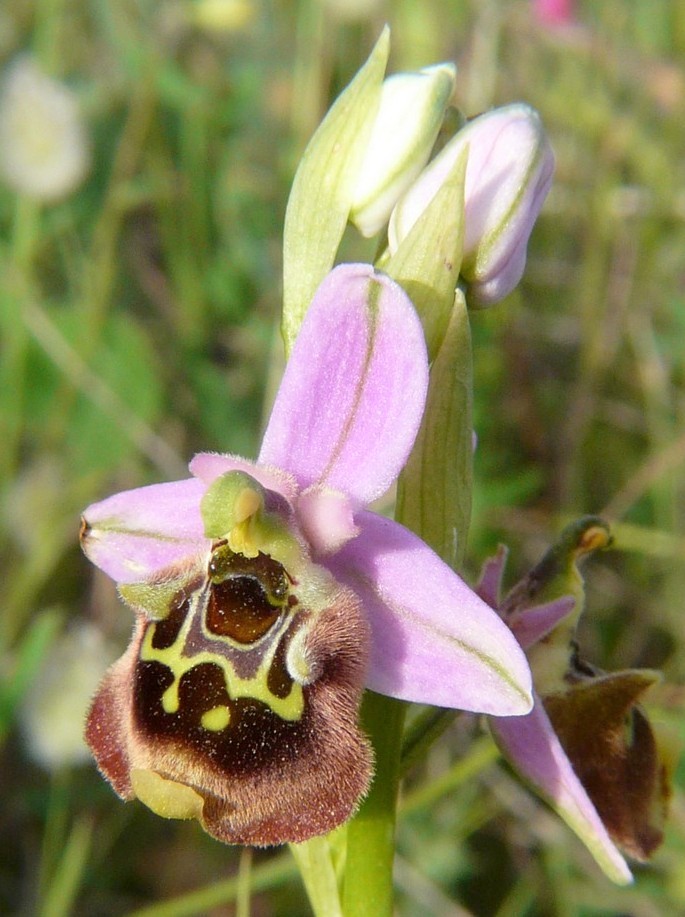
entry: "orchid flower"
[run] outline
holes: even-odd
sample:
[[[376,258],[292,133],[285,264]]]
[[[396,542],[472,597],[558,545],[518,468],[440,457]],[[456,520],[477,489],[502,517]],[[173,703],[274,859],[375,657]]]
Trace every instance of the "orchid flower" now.
[[[583,609],[584,589],[576,561],[585,555],[607,546],[611,541],[607,525],[596,517],[585,517],[569,527],[533,570],[501,600],[501,584],[507,554],[504,548],[485,564],[477,592],[492,607],[498,609],[527,653],[533,674],[535,703],[532,712],[520,718],[490,718],[490,728],[501,751],[517,772],[551,805],[583,841],[607,876],[620,885],[633,879],[619,847],[636,860],[646,860],[663,838],[660,827],[669,793],[667,750],[654,734],[645,713],[635,704],[661,676],[649,670],[632,670],[604,675],[580,659],[574,637],[577,622]]]
[[[371,779],[372,752],[356,721],[362,687],[401,699],[505,716],[524,715],[531,707],[529,667],[514,637],[497,615],[412,532],[364,508],[390,488],[408,457],[422,417],[429,376],[421,323],[401,287],[368,265],[342,265],[327,275],[312,301],[290,357],[256,463],[230,455],[201,454],[192,459],[189,479],[122,492],[86,509],[81,537],[86,555],[117,582],[122,599],[136,611],[136,626],[129,648],[107,673],[90,710],[86,736],[102,772],[123,799],[137,797],[161,816],[197,818],[209,833],[226,842],[263,845],[301,841],[330,830],[353,814]]]

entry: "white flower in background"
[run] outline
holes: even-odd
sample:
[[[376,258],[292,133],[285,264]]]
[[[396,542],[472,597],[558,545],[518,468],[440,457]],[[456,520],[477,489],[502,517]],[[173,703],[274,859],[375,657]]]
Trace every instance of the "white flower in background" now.
[[[116,655],[116,651],[106,640],[99,628],[89,623],[80,622],[64,632],[54,643],[24,702],[22,721],[23,733],[32,758],[48,770],[89,762],[90,753],[83,737],[84,724],[91,699],[106,669]]]
[[[189,20],[198,27],[210,33],[226,34],[242,30],[251,23],[255,15],[255,5],[249,0],[199,0],[187,7]]]
[[[43,201],[54,201],[67,195],[80,184],[88,170],[90,161],[88,141],[76,98],[68,88],[44,74],[30,57],[25,56],[18,59],[7,71],[0,92],[0,175],[13,190]]]

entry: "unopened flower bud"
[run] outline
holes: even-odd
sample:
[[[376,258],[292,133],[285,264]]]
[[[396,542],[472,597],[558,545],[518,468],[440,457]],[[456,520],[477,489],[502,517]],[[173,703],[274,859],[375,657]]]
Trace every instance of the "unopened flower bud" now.
[[[483,306],[497,302],[512,291],[523,275],[528,239],[552,181],[554,158],[550,144],[537,113],[525,104],[513,104],[481,115],[467,124],[428,166],[393,211],[389,226],[389,251],[394,252],[443,183],[461,152],[468,146],[468,160],[465,182],[465,217],[463,258],[461,275],[469,285],[469,298],[472,303]]]
[[[396,74],[383,81],[380,104],[354,193],[350,218],[364,236],[372,236],[385,225],[397,200],[407,190],[426,164],[439,130],[455,84],[456,68],[452,63],[442,63],[417,72]]]

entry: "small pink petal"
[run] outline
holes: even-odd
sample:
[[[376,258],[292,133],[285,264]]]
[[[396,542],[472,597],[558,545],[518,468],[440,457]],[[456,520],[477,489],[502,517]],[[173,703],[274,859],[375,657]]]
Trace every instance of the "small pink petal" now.
[[[297,495],[297,486],[293,476],[279,469],[256,464],[248,460],[234,455],[213,453],[197,453],[191,461],[189,467],[192,474],[203,481],[205,485],[211,484],[216,478],[229,471],[243,471],[249,475],[266,489],[281,494],[292,503]]]
[[[295,475],[302,490],[316,483],[347,494],[362,506],[385,492],[398,475],[412,447],[424,408],[428,374],[427,356],[422,328],[409,298],[397,284],[368,265],[347,264],[334,269],[322,282],[311,304],[288,363],[262,445],[259,462],[285,469]]]
[[[502,753],[514,768],[542,797],[546,799],[584,843],[608,877],[619,884],[626,884],[632,881],[632,875],[624,859],[610,838],[596,810],[579,780],[554,731],[540,699],[536,696],[534,709],[526,716],[511,718],[491,718],[489,722],[492,733]]]
[[[181,481],[157,484],[122,492],[88,507],[83,515],[82,545],[87,557],[118,583],[133,583],[149,579],[169,566],[181,563],[201,553],[208,547],[199,508],[200,501],[206,485],[201,481],[191,478]]]
[[[507,622],[523,649],[527,649],[545,637],[566,617],[576,609],[576,600],[570,596],[563,596],[548,603],[516,612],[508,618]]]
[[[487,559],[483,564],[479,581],[475,588],[476,593],[492,608],[498,610],[500,603],[504,569],[507,561],[508,549],[503,545],[499,545],[495,556]]]
[[[531,678],[526,659],[511,632],[495,613],[445,564],[418,537],[396,523],[364,511],[355,518],[362,532],[327,564],[338,578],[343,579],[361,596],[372,629],[372,651],[368,687],[380,693],[407,700],[507,716],[525,714],[531,707]]]
[[[338,550],[347,542],[358,534],[359,530],[354,521],[352,509],[349,499],[346,495],[316,485],[301,493],[297,501],[297,513],[303,532],[312,548],[313,556],[323,556]]]

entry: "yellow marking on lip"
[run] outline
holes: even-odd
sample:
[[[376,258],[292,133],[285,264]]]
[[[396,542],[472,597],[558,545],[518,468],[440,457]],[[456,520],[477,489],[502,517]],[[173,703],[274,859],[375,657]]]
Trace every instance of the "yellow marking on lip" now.
[[[218,732],[224,729],[229,725],[231,716],[229,707],[221,705],[213,708],[205,712],[201,718],[201,724],[204,729],[214,732]]]
[[[203,798],[189,786],[163,777],[153,770],[133,768],[131,772],[132,787],[136,797],[155,813],[165,818],[178,819],[201,818],[204,802]]]
[[[240,678],[224,655],[205,650],[192,656],[184,656],[183,652],[193,618],[197,613],[202,614],[204,593],[199,593],[192,602],[191,607],[176,640],[171,646],[162,649],[154,648],[153,643],[156,624],[151,622],[146,632],[140,651],[140,661],[156,661],[168,667],[175,679],[162,695],[162,705],[165,712],[171,714],[178,712],[180,705],[178,690],[182,676],[204,662],[219,666],[223,671],[228,694],[231,699],[247,698],[256,700],[265,704],[282,720],[294,722],[300,720],[304,712],[304,697],[301,685],[294,681],[288,695],[282,699],[268,689],[268,677],[280,640],[283,636],[287,625],[283,625],[265,654],[255,675],[250,678]]]
[[[168,714],[173,714],[178,712],[180,703],[178,690],[179,680],[175,677],[173,682],[165,692],[162,697],[162,704],[164,711]]]

